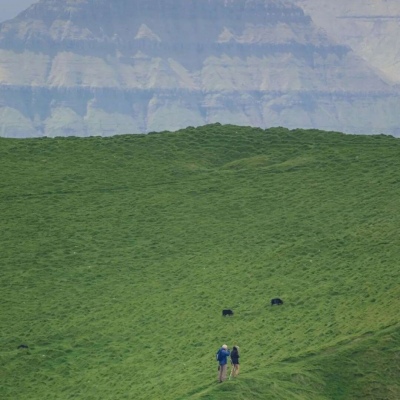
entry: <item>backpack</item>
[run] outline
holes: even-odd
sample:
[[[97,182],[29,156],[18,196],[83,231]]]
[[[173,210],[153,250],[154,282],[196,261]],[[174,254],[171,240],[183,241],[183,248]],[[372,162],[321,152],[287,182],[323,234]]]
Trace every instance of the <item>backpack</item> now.
[[[219,360],[220,349],[219,349],[216,354],[216,361],[220,361]]]

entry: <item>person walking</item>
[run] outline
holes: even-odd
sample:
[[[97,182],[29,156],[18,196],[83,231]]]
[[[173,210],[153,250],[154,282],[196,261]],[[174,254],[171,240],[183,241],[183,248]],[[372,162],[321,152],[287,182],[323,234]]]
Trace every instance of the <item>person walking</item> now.
[[[220,383],[226,380],[227,366],[227,360],[230,355],[230,352],[227,345],[225,343],[218,351],[216,355],[217,360],[219,365],[218,366],[218,382]]]
[[[239,351],[239,347],[237,346],[233,346],[230,356],[231,360],[232,368],[232,374],[231,372],[232,377],[236,377],[239,373],[239,360],[240,356]]]

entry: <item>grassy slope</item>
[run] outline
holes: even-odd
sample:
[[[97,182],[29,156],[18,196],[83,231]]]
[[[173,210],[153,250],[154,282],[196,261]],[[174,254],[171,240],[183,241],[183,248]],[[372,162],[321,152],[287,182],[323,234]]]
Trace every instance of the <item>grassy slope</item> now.
[[[232,399],[400,399],[399,259],[400,140],[383,136],[350,136],[329,132],[276,129],[266,130],[214,125],[173,133],[107,138],[70,139],[0,140],[1,179],[0,184],[1,236],[0,398],[16,400],[93,399],[219,399],[228,397]],[[224,342],[242,347],[242,372],[238,380],[216,385],[215,351]],[[278,295],[286,301],[283,307],[270,308],[268,301]],[[222,319],[221,308],[234,308],[235,317]],[[15,348],[22,342],[30,345],[29,353]]]

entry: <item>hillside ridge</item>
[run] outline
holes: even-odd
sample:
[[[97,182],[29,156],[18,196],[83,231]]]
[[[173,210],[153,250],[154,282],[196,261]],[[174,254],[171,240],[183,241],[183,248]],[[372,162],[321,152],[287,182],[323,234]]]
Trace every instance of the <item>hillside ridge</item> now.
[[[399,398],[399,276],[398,199],[400,195],[400,139],[385,135],[358,135],[278,127],[266,129],[215,124],[147,135],[79,138],[75,137],[16,139],[0,138],[0,167],[2,171],[0,235],[2,241],[0,300],[5,306],[0,318],[1,376],[0,397],[5,400],[53,400],[56,392],[61,400],[73,397],[101,400],[132,398],[143,400],[209,399],[258,400],[298,399],[305,400]],[[241,371],[237,379],[216,384],[215,352],[224,342],[241,348]],[[271,307],[270,301],[274,296],[284,299],[284,306]],[[234,309],[234,317],[221,317],[221,309]],[[30,349],[17,349],[23,342]]]

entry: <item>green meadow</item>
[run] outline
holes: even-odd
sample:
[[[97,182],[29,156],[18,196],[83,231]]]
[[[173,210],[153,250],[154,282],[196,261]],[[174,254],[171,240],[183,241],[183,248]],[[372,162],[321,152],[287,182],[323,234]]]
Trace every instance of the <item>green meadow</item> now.
[[[148,400],[255,400],[400,399],[400,139],[382,135],[363,136],[313,130],[263,129],[215,124],[180,131],[118,136],[110,138],[0,139],[0,303],[0,399],[5,400]],[[218,385],[215,352],[224,343],[241,347],[241,371],[238,377]],[[270,307],[272,297],[281,297],[285,305]],[[234,310],[234,317],[221,317],[224,307]],[[19,344],[29,345],[29,349],[18,349]]]

